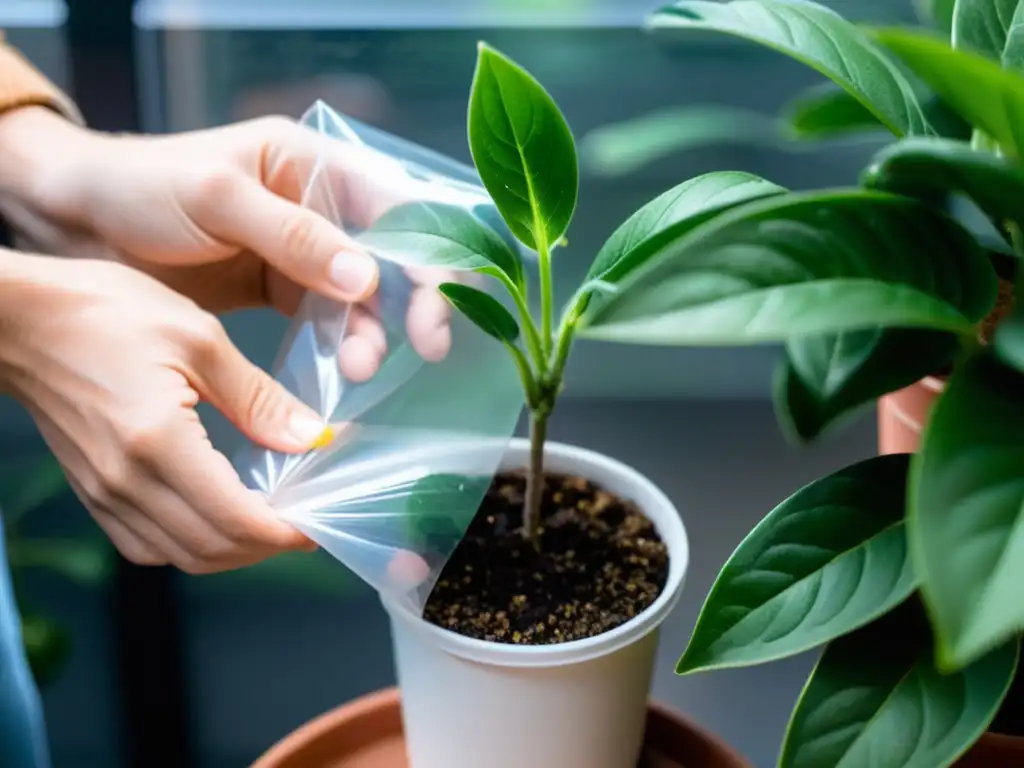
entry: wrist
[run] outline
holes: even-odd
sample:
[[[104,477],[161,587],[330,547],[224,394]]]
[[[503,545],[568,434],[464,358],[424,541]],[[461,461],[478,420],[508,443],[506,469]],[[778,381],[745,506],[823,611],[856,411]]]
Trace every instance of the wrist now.
[[[50,257],[37,256],[0,248],[0,394],[16,394],[19,389],[18,383],[26,366],[23,348],[34,335],[32,312],[47,304],[46,297],[49,292],[45,279],[47,262],[51,261]]]
[[[16,220],[20,211],[34,211],[50,218],[66,218],[70,212],[70,200],[75,194],[72,169],[80,165],[98,139],[98,135],[72,122],[53,110],[42,106],[27,106],[0,113],[0,215]]]

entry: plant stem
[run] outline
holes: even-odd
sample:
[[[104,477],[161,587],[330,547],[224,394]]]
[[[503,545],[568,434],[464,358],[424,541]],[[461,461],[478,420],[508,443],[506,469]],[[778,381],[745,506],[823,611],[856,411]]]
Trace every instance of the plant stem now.
[[[526,396],[527,404],[531,411],[537,407],[539,399],[539,394],[537,384],[532,370],[523,352],[515,344],[509,343],[506,346],[510,353],[516,366],[520,376]]]
[[[534,544],[535,548],[539,548],[538,536],[544,485],[544,452],[547,428],[548,412],[545,405],[542,410],[532,412],[530,424],[530,459],[525,502],[523,512],[523,536]]]
[[[530,312],[526,299],[518,286],[503,272],[498,272],[499,278],[505,285],[516,306],[520,316],[520,321],[525,337],[527,351],[538,370],[542,370],[545,358],[535,322]]]
[[[541,341],[544,359],[548,359],[551,351],[553,336],[553,325],[552,320],[554,299],[551,270],[550,246],[542,240],[538,245],[540,294],[541,306]]]

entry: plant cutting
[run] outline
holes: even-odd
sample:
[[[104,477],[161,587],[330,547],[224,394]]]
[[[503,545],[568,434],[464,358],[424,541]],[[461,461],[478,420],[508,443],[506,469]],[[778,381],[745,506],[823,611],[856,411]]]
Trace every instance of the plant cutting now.
[[[773,509],[733,552],[709,594],[678,670],[681,674],[764,663],[821,647],[821,656],[794,708],[778,760],[780,766],[1002,766],[1024,762],[1024,701],[1018,667],[1024,612],[1016,594],[1024,571],[1024,440],[1024,315],[1016,304],[1022,284],[1024,201],[1024,53],[1020,39],[1024,10],[1015,0],[957,0],[951,14],[951,38],[903,29],[866,30],[807,0],[734,0],[722,3],[683,0],[653,15],[650,25],[658,31],[715,30],[765,44],[816,68],[900,140],[879,152],[862,176],[862,194],[918,207],[894,228],[861,207],[831,193],[815,193],[817,251],[837,265],[860,263],[858,279],[811,298],[801,312],[831,303],[831,312],[787,338],[774,395],[783,428],[796,439],[809,442],[879,397],[882,453],[810,484]],[[869,258],[868,247],[887,250],[890,259],[931,273],[917,290],[956,309],[963,323],[956,329],[938,312],[924,322],[877,318],[862,301],[857,320],[838,328],[837,316],[885,267]],[[948,139],[928,119],[915,87],[922,83],[972,128],[969,141]],[[968,229],[944,214],[952,199],[967,199],[985,224]],[[752,231],[748,256],[776,238],[789,238],[791,254],[804,233]],[[940,245],[930,237],[935,213],[941,214],[947,234]],[[888,312],[919,300],[893,295]]]

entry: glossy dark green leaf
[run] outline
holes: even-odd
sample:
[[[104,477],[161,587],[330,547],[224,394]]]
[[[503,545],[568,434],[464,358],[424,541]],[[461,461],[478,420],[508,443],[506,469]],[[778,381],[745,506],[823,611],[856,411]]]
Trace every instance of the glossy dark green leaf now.
[[[41,568],[53,571],[73,581],[86,586],[99,586],[105,583],[113,573],[115,558],[113,549],[105,539],[96,538],[68,539],[30,539],[22,537],[12,537],[8,542],[8,555],[11,568]]]
[[[952,43],[955,48],[973,51],[996,61],[1001,61],[1006,46],[1007,36],[1012,24],[1019,0],[957,0],[953,18]]]
[[[535,249],[553,246],[566,232],[576,205],[578,190],[578,170],[575,146],[570,129],[552,98],[533,77],[501,53],[481,43],[471,94],[468,117],[469,144],[477,171],[511,231],[527,246]]]
[[[887,328],[790,339],[776,375],[774,394],[776,411],[784,430],[795,440],[806,442],[818,438],[830,425],[872,403],[880,396],[898,390],[942,369],[952,361],[959,345],[956,335],[919,329]]]
[[[493,229],[464,208],[449,204],[417,202],[399,206],[388,211],[374,223],[373,227],[359,236],[359,241],[371,250],[402,264],[419,264],[445,267],[458,270],[471,270],[496,276],[499,271],[521,289],[524,283],[522,266],[518,257]]]
[[[657,12],[648,21],[648,26],[664,30],[709,30],[737,36],[774,49],[817,70],[849,93],[896,135],[914,135],[928,133],[928,128],[915,92],[909,81],[886,55],[863,31],[826,7],[806,0],[733,0],[724,3],[711,0],[682,0]]]
[[[949,675],[937,671],[927,624],[917,600],[912,600],[876,622],[835,641],[826,648],[803,691],[792,716],[778,764],[782,768],[947,768],[984,733],[1005,697],[1016,670],[1019,650],[1017,641],[1005,645],[963,670]]]
[[[960,194],[969,198],[1000,226],[1009,220],[1021,220],[1024,216],[1024,171],[1017,165],[990,153],[973,150],[968,143],[937,138],[908,138],[888,146],[876,155],[862,177],[862,183],[867,187],[908,195]]]
[[[515,343],[519,334],[519,326],[513,315],[496,299],[490,295],[473,287],[458,283],[444,283],[439,286],[439,290],[451,304],[488,335],[507,343]]]
[[[623,282],[622,288],[583,315],[580,332],[594,338],[652,344],[745,344],[877,327],[919,327],[973,334],[972,316],[991,307],[996,293],[996,277],[987,258],[973,238],[951,219],[918,201],[876,192],[862,190],[789,194],[751,203],[721,215],[661,249],[645,266]],[[958,297],[956,302],[941,299],[941,295]]]
[[[915,74],[952,108],[1002,146],[1005,151],[1014,156],[1020,156],[1024,141],[1024,78],[977,54],[952,49],[947,42],[924,33],[900,29],[885,29],[876,32],[877,37]]]
[[[693,178],[664,193],[642,207],[622,224],[610,237],[599,251],[586,277],[584,282],[597,281],[614,284],[641,266],[667,243],[679,238],[696,227],[725,211],[747,202],[784,193],[784,188],[751,174],[739,172],[715,172]]]
[[[937,634],[939,663],[944,667],[959,667],[971,662],[1024,628],[1024,602],[1019,598],[1024,578],[1024,429],[1024,376],[1000,364],[991,354],[979,354],[955,369],[943,395],[934,406],[923,436],[922,448],[913,464],[908,517],[909,535],[924,594]]]
[[[816,86],[802,93],[783,108],[782,114],[796,138],[818,140],[830,139],[877,129],[885,129],[884,125],[875,114],[849,92],[835,87],[831,83],[823,87]]]
[[[745,539],[724,566],[704,604],[690,643],[676,669],[679,673],[756,664],[801,653],[870,622],[907,598],[916,584],[907,554],[903,517],[908,456],[899,454],[871,458],[806,486],[770,512]]]
[[[881,395],[900,389],[927,375],[936,373],[951,363],[960,344],[953,334],[917,329],[895,328],[875,328],[830,335],[818,335],[792,338],[787,341],[787,351],[776,379],[775,395],[776,409],[784,428],[794,438],[804,441],[815,439],[833,422],[869,404]],[[981,179],[968,174],[957,175],[942,167],[914,166],[910,158],[921,158],[923,149],[934,149],[927,157],[937,157],[950,147],[966,148],[965,162],[1003,167],[1003,162],[990,155],[981,155],[956,142],[925,138],[907,138],[883,151],[878,162],[866,174],[865,183],[895,192],[917,195],[926,200],[939,199],[953,192],[964,192],[973,185],[991,195]],[[959,281],[953,278],[938,281],[933,285],[936,295],[959,308],[970,321],[978,322],[986,315],[990,307],[984,304],[962,305]],[[906,159],[906,167],[889,167],[900,163],[895,158]]]

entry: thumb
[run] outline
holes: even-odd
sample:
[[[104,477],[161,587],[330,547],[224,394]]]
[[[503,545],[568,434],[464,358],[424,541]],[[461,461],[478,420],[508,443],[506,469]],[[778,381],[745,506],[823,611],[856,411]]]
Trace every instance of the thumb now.
[[[207,343],[193,362],[192,383],[202,399],[216,408],[250,439],[267,448],[284,452],[303,452],[326,444],[333,438],[333,431],[318,414],[295,397],[264,371],[249,361],[233,344],[221,326],[212,343]]]
[[[279,272],[303,287],[344,302],[365,301],[376,289],[379,277],[376,261],[338,226],[319,214],[274,194],[253,179],[239,175],[231,179],[232,193],[221,195],[191,212],[196,222],[211,235],[254,252]]]

